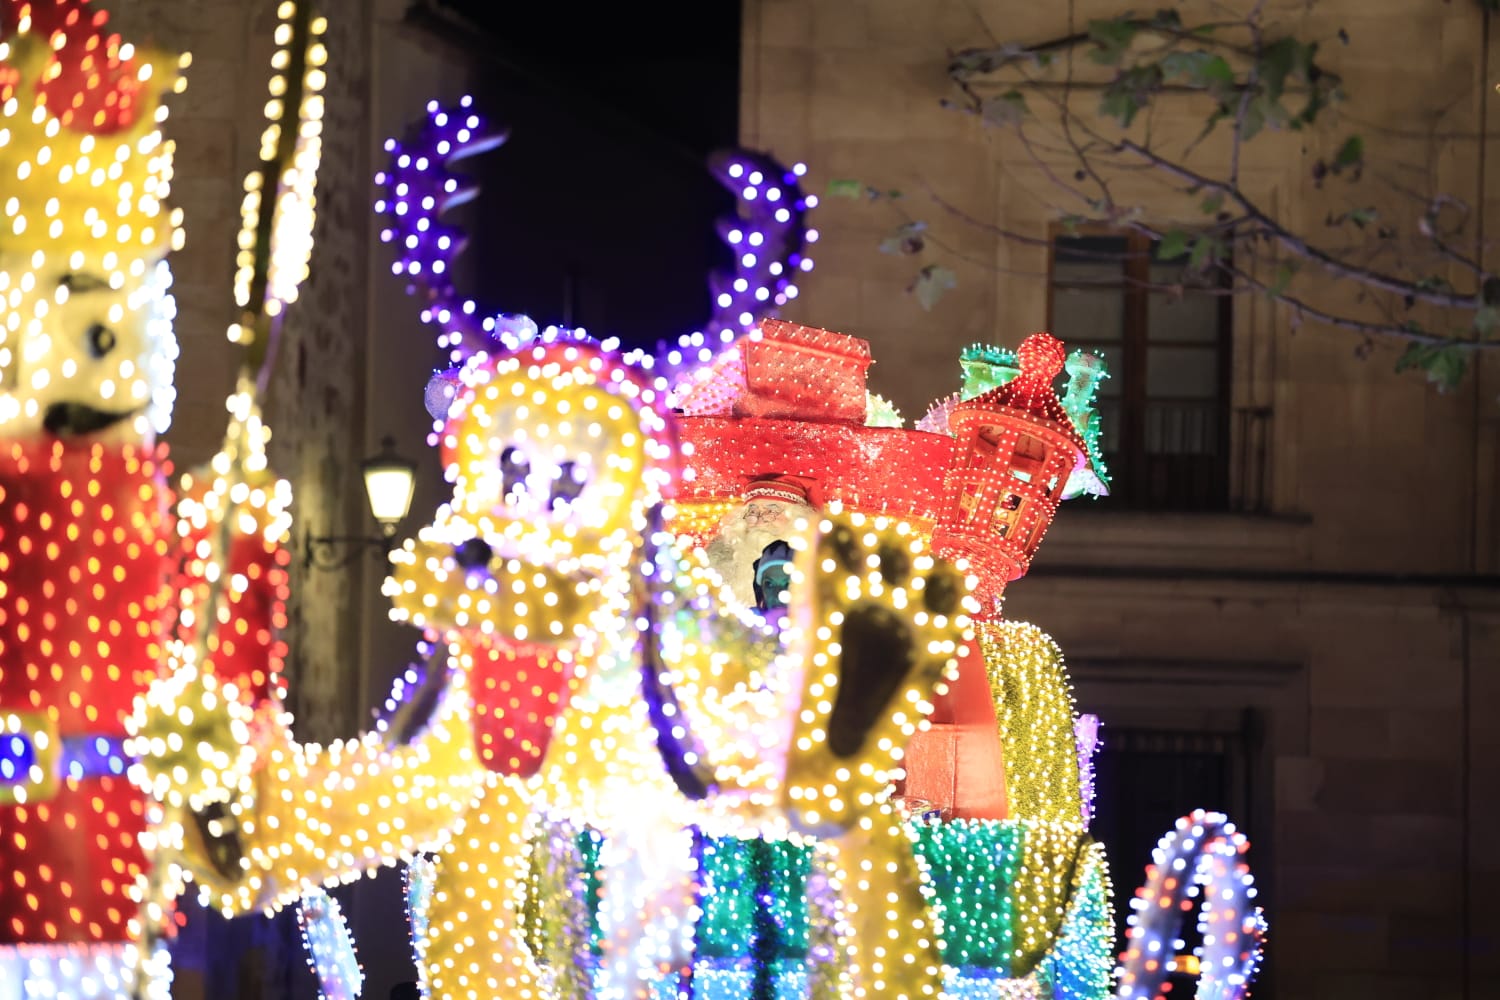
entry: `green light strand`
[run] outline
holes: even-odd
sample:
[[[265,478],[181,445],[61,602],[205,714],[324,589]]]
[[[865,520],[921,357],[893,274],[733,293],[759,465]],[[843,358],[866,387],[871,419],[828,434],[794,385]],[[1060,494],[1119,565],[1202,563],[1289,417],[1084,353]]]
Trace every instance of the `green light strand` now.
[[[956,967],[975,967],[1007,974],[1014,945],[1012,888],[1023,848],[1024,829],[1016,824],[963,820],[949,822],[914,820],[908,826],[918,860],[926,866],[933,907],[943,923],[944,963]]]
[[[1103,844],[1089,842],[1081,846],[1068,909],[1056,944],[1037,972],[1047,994],[1057,1000],[1105,1000],[1112,992],[1114,929],[1112,911],[1112,889]]]

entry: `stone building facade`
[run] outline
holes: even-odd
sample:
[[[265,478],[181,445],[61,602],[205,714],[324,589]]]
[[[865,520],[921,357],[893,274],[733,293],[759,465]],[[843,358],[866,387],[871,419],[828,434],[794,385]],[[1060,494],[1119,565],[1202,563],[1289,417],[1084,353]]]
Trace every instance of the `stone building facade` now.
[[[1500,704],[1500,363],[1482,354],[1458,391],[1439,395],[1417,374],[1392,372],[1402,345],[1381,342],[1361,361],[1354,335],[1308,322],[1295,330],[1283,309],[1258,298],[1233,301],[1226,362],[1227,490],[1217,508],[1170,512],[1076,501],[1064,507],[1029,576],[1009,589],[1006,613],[1047,628],[1068,655],[1082,710],[1098,713],[1121,755],[1110,768],[1132,803],[1184,811],[1197,804],[1228,807],[1255,840],[1253,862],[1271,920],[1270,963],[1258,995],[1287,1000],[1490,997],[1500,970],[1500,868],[1485,836],[1500,820],[1497,712]],[[914,416],[958,385],[958,352],[973,341],[1013,345],[1049,322],[1049,247],[1057,191],[1006,132],[939,106],[950,93],[947,58],[955,50],[1062,37],[1129,8],[1103,0],[1034,5],[987,0],[745,0],[741,141],[810,165],[811,191],[843,178],[904,193],[902,208],[931,222],[929,248],[916,258],[877,252],[900,218],[881,203],[828,197],[817,215],[816,265],[788,316],[872,341],[871,387]],[[1351,101],[1339,114],[1392,160],[1414,165],[1418,186],[1449,191],[1475,208],[1491,235],[1499,231],[1500,17],[1463,0],[1272,0],[1267,18],[1326,44],[1319,55],[1342,76]],[[1344,134],[1267,135],[1244,150],[1245,186],[1294,228],[1319,227],[1335,195],[1315,184],[1308,166]],[[954,270],[958,285],[927,312],[907,290],[917,266],[935,260]],[[926,199],[930,191],[966,215],[1034,238],[1029,246],[959,221]],[[1119,893],[1139,884],[1144,855],[1112,858]],[[1252,4],[1177,3],[1185,23]],[[1352,292],[1331,279],[1313,291],[1324,307],[1346,305]],[[1194,128],[1203,119],[1166,108],[1157,128]],[[1220,801],[1172,800],[1208,787]],[[1492,274],[1500,263],[1492,237],[1483,258]],[[1201,764],[1213,780],[1189,780]]]

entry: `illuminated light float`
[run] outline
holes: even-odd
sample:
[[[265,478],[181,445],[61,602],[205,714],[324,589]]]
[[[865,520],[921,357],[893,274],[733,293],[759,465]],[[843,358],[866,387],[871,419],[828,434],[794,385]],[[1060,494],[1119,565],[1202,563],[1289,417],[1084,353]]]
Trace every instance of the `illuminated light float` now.
[[[1016,352],[977,344],[963,353],[964,391],[934,406],[914,432],[863,384],[869,345],[835,333],[771,321],[736,340],[733,315],[718,337],[686,336],[656,364],[681,458],[667,525],[685,546],[675,560],[647,528],[631,590],[638,604],[578,658],[583,688],[569,699],[558,681],[533,690],[566,703],[541,764],[543,780],[508,847],[530,857],[522,880],[513,855],[502,885],[464,891],[452,923],[491,913],[490,942],[520,926],[495,968],[525,971],[505,985],[550,996],[894,996],[1104,996],[1110,989],[1109,883],[1101,849],[1086,838],[1095,732],[1075,715],[1059,651],[1041,631],[998,619],[1001,589],[1024,572],[1062,498],[1106,491],[1093,398],[1104,367],[1040,334]],[[463,133],[397,146],[379,206],[402,253],[397,266],[430,301],[425,319],[479,330],[469,341],[444,331],[455,361],[493,337],[512,351],[555,352],[525,318],[487,318],[440,281],[463,235],[434,222],[444,199],[421,193],[472,194],[444,165],[463,154]],[[474,481],[460,472],[454,502],[423,537],[425,574],[399,568],[388,587],[403,615],[428,625],[460,661],[492,641],[474,636],[481,595],[506,591],[472,518],[453,517]],[[484,499],[546,522],[545,509],[577,464],[491,439]],[[433,906],[445,875],[444,857],[419,859],[411,874],[412,931],[434,995],[476,995],[482,969],[452,975],[431,962]],[[452,371],[434,380],[428,406],[440,420],[465,414],[470,384]],[[562,416],[533,407],[498,424],[524,441]],[[480,135],[478,118],[431,107],[428,127]],[[472,707],[514,735],[523,700]],[[634,686],[620,658],[642,667],[641,706],[596,694]],[[692,908],[682,907],[682,828],[691,828]],[[933,551],[970,571],[973,596],[932,558]],[[451,424],[438,439],[484,441],[496,420],[456,435]],[[975,642],[964,643],[963,606],[978,611]],[[621,901],[644,927],[622,935]],[[460,576],[471,603],[455,612],[453,587]],[[935,605],[954,615],[931,636]],[[641,867],[655,839],[656,876]],[[1051,385],[1064,368],[1069,378],[1061,399]],[[632,808],[652,821],[621,824]],[[954,655],[901,657],[921,648]],[[746,231],[721,226],[731,245]]]
[[[399,616],[425,628],[435,668],[384,732],[323,748],[297,743],[276,706],[261,706],[224,828],[234,855],[203,883],[227,911],[278,905],[303,897],[326,993],[358,988],[340,927],[319,924],[317,888],[411,856],[412,930],[428,991],[437,996],[877,996],[1101,996],[1109,990],[1108,881],[1100,848],[1088,841],[1071,698],[1056,647],[1037,630],[997,620],[999,591],[1024,569],[1089,450],[1088,394],[1061,405],[1049,386],[1065,359],[1045,334],[1029,341],[992,391],[945,402],[913,433],[863,387],[868,345],[827,331],[768,323],[715,357],[701,336],[665,359],[677,385],[585,338],[500,319],[501,344],[449,342],[467,360],[433,404],[455,494],[431,526],[401,548],[387,588]],[[656,520],[687,542],[675,548]],[[1098,381],[1086,362],[1078,382]]]
[[[411,871],[412,929],[432,996],[674,996],[687,985],[701,996],[1105,996],[1111,987],[1109,888],[1101,848],[1088,840],[1071,701],[1057,648],[1036,629],[981,617],[977,644],[965,642],[965,581],[934,558],[927,537],[935,525],[965,525],[978,504],[946,510],[943,497],[976,484],[1005,485],[1002,471],[1053,411],[1032,383],[1047,377],[1060,345],[1045,336],[1027,342],[1015,392],[982,398],[970,409],[1010,434],[1011,452],[946,438],[948,457],[922,492],[932,507],[865,513],[843,505],[862,473],[830,476],[827,464],[797,466],[788,451],[723,454],[693,437],[712,425],[671,413],[643,373],[579,337],[552,330],[513,351],[472,357],[441,437],[455,494],[432,525],[402,547],[387,588],[400,617],[426,628],[448,662],[425,724],[420,711],[400,722],[413,736],[401,746],[373,737],[323,748],[273,741],[243,811],[255,905],[281,902],[426,848]],[[979,745],[988,727],[991,766],[1004,747],[1005,800],[960,769],[919,797],[890,786],[933,750],[920,737],[961,723]],[[827,332],[767,323],[757,360],[795,374],[808,342],[860,359],[865,352]],[[675,489],[668,524],[706,537],[676,555],[652,523],[657,499]],[[990,721],[922,723],[964,713],[965,668],[976,670]],[[1012,559],[1029,558],[1039,531],[995,536]],[[738,575],[748,573],[759,614],[732,596]],[[991,586],[1002,586],[1014,567],[990,553]],[[859,362],[841,377],[848,392],[862,392]],[[974,476],[975,463],[994,462],[991,479]],[[813,501],[831,510],[811,526]],[[961,538],[969,557],[983,540]]]

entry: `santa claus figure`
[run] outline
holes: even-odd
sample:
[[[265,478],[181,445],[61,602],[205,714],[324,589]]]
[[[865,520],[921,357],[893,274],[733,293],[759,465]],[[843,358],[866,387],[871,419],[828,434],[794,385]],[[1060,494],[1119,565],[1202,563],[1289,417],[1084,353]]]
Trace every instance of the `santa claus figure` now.
[[[785,606],[792,552],[789,541],[798,530],[798,521],[815,523],[819,511],[810,504],[810,481],[799,476],[769,475],[754,479],[743,494],[743,505],[727,514],[720,522],[706,549],[709,562],[740,604],[766,612]]]

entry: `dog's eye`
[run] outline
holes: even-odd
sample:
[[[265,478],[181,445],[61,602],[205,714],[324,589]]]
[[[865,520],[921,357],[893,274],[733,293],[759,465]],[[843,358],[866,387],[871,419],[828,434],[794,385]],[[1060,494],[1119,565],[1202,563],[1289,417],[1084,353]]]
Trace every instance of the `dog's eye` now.
[[[552,486],[549,501],[549,508],[554,510],[571,503],[579,497],[587,483],[587,472],[582,462],[566,461],[559,464]]]
[[[118,338],[114,331],[98,323],[90,326],[87,335],[89,349],[94,358],[101,358],[114,349],[118,342]]]
[[[507,447],[501,452],[500,463],[503,495],[506,501],[510,502],[527,493],[527,477],[530,471],[530,461],[526,453],[517,447]]]
[[[62,276],[58,285],[67,289],[70,294],[86,294],[92,292],[105,290],[110,287],[108,281],[96,275],[80,272],[72,272]]]

